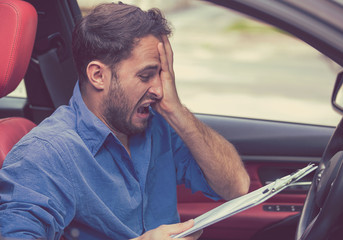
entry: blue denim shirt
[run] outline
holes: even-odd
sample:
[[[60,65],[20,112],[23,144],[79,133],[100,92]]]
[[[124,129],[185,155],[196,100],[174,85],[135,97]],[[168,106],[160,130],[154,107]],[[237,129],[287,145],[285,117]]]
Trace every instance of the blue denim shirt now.
[[[146,231],[157,227],[162,224],[171,224],[179,221],[177,207],[176,188],[177,184],[183,184],[195,191],[201,191],[215,199],[220,199],[208,185],[201,171],[187,148],[179,137],[160,115],[153,113],[145,132],[130,138],[131,157],[109,128],[88,109],[83,101],[77,84],[69,105],[58,108],[53,115],[45,120],[22,139],[8,155],[0,172],[0,225],[2,235],[15,238],[36,238],[59,239],[63,232],[68,239],[71,229],[77,229],[80,239],[127,239],[139,236]]]

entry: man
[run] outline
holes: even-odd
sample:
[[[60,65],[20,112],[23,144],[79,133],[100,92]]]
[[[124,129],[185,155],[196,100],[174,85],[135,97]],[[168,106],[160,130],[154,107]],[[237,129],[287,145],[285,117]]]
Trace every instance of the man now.
[[[22,139],[7,157],[0,173],[0,221],[1,231],[4,237],[58,239],[63,233],[68,239],[76,234],[81,239],[171,239],[171,235],[177,234],[192,227],[193,221],[178,224],[179,218],[176,206],[176,184],[183,184],[195,191],[200,190],[213,199],[231,199],[248,192],[249,178],[234,147],[221,136],[198,120],[181,103],[176,92],[172,49],[167,36],[171,33],[167,22],[158,10],[143,11],[133,6],[112,3],[98,6],[76,26],[73,35],[73,52],[80,79],[74,90],[69,106],[63,106]],[[184,239],[197,239],[201,233],[196,233]]]

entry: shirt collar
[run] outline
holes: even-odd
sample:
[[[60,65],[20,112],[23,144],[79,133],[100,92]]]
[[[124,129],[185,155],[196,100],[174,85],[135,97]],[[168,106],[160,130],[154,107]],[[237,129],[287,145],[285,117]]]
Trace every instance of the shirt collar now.
[[[76,116],[76,129],[79,135],[84,142],[87,147],[91,152],[94,157],[109,136],[112,135],[115,140],[117,144],[122,145],[118,139],[106,125],[96,116],[90,111],[84,102],[81,94],[79,84],[78,80],[74,88],[73,95],[71,99],[69,105],[74,109]],[[130,141],[134,138],[143,138],[141,137],[149,138],[150,134],[151,126],[152,122],[152,118],[154,118],[156,113],[155,113],[150,106],[149,110],[151,114],[146,131],[144,133],[132,136]]]
[[[98,151],[103,144],[107,137],[112,134],[115,138],[119,143],[119,141],[114,135],[108,127],[96,116],[90,111],[84,102],[82,98],[79,85],[79,80],[74,87],[73,95],[70,101],[70,106],[74,109],[76,116],[76,130],[81,138],[84,142],[93,155],[94,156]]]

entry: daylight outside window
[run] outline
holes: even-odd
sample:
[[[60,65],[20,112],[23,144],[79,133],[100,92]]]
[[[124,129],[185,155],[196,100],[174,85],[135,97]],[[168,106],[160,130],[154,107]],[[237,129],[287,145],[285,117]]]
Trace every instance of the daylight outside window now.
[[[178,92],[183,103],[195,113],[200,113],[273,120],[336,126],[341,116],[334,112],[330,104],[331,90],[340,67],[310,46],[275,28],[248,18],[235,12],[200,1],[187,0],[169,1],[152,0],[148,1],[131,0],[122,2],[139,5],[144,10],[155,6],[161,8],[174,28],[174,35],[170,38],[174,52],[174,67]],[[100,2],[93,0],[79,0],[79,4],[85,12]]]
[[[200,1],[186,0],[172,0],[168,1],[154,0],[132,0],[122,2],[139,5],[142,9],[146,9],[156,6],[162,9],[175,30],[170,40],[174,51],[174,66],[178,91],[182,101],[192,112],[200,113],[294,122],[335,126],[341,117],[330,106],[331,90],[340,67],[308,45],[279,30],[226,9]],[[93,0],[79,0],[80,7],[84,14],[100,2]],[[26,97],[25,87],[23,81],[16,91],[9,96]]]

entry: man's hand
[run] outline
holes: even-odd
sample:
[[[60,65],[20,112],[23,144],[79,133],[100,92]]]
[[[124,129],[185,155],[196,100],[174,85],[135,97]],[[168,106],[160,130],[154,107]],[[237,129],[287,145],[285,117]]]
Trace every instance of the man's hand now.
[[[189,220],[189,221],[183,223],[179,223],[170,225],[162,225],[155,229],[149,231],[142,235],[137,238],[130,240],[165,240],[174,239],[170,237],[173,235],[176,235],[187,230],[193,226],[194,225],[194,221],[193,220]],[[198,231],[186,237],[180,239],[187,240],[194,240],[198,239],[201,235],[203,231]]]
[[[155,105],[155,110],[167,119],[172,113],[176,113],[182,109],[183,107],[178,96],[175,83],[175,77],[173,67],[173,52],[169,41],[167,36],[162,36],[162,41],[158,45],[158,49],[160,57],[161,67],[160,77],[161,79],[163,90],[163,97],[160,102]]]

